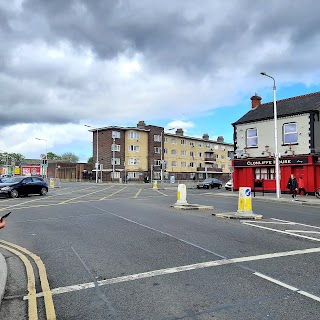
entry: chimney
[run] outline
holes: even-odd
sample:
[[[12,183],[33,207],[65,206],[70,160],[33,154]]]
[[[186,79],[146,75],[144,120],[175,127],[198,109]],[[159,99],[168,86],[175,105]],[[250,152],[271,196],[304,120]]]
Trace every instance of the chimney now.
[[[176,135],[180,135],[183,136],[184,132],[182,128],[178,128],[176,131]]]
[[[218,142],[224,142],[224,137],[222,136],[218,136],[217,141]]]
[[[203,139],[204,140],[209,140],[209,136],[206,132],[205,135],[204,133],[202,137]]]
[[[252,101],[252,109],[254,109],[262,104],[261,103],[262,98],[255,93],[255,95],[250,98]]]
[[[145,122],[143,121],[139,121],[137,125],[137,128],[142,129],[146,128],[145,127]]]

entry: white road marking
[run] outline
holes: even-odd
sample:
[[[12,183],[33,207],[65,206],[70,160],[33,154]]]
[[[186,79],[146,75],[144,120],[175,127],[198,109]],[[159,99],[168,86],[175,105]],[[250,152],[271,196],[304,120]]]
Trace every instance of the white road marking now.
[[[320,297],[314,295],[304,291],[300,290],[297,288],[280,281],[270,277],[262,274],[258,272],[253,273],[253,274],[264,279],[276,284],[290,290],[300,294],[317,301],[320,302]]]
[[[284,231],[288,232],[292,232],[303,233],[309,233],[320,234],[320,232],[318,231],[312,231],[298,230],[297,230],[288,229]]]
[[[320,241],[320,239],[315,238],[301,235],[290,232],[280,230],[267,227],[265,227],[261,226],[246,222],[243,222],[241,223],[247,225],[252,226],[258,228],[259,228],[276,232],[286,234],[293,236],[298,237],[315,241]]]
[[[258,272],[256,272],[253,274],[259,277],[263,278],[278,285],[286,288],[293,291],[298,291],[299,289],[292,286],[286,284],[282,282],[267,276],[262,274]]]
[[[135,198],[137,198],[140,193],[143,189],[139,189],[139,190],[134,197]]]
[[[224,259],[205,262],[188,265],[156,270],[142,273],[119,277],[98,281],[99,286],[124,282],[134,281],[135,280],[160,276],[182,272],[219,266],[252,261],[271,259],[275,258],[291,256],[314,253],[320,253],[320,247],[314,248],[274,253],[253,256],[243,257],[231,259]],[[57,288],[51,290],[52,295],[54,295],[71,292],[92,288],[95,286],[94,282],[80,284]],[[41,293],[37,293],[37,297],[42,297],[44,293],[40,292]],[[22,299],[27,300],[29,296],[26,296]]]
[[[296,225],[304,226],[317,229],[320,229],[320,227],[315,226],[311,225],[305,224],[294,222],[283,220],[278,219],[274,218],[271,218],[272,220],[285,222]]]

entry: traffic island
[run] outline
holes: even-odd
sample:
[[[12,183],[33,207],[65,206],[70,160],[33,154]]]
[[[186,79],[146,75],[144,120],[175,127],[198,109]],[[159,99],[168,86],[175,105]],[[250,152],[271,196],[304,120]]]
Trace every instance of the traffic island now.
[[[234,212],[236,213],[213,213],[212,215],[219,218],[232,219],[253,220],[259,220],[263,218],[263,216],[259,214],[249,213],[240,213]]]
[[[240,187],[239,190],[238,208],[237,212],[221,213],[213,213],[212,215],[217,217],[220,218],[235,219],[252,220],[258,220],[263,218],[263,216],[262,215],[253,213],[252,209],[251,192],[251,188],[249,187]]]
[[[177,204],[170,206],[176,209],[187,210],[211,210],[215,208],[212,206],[208,206],[196,204]]]

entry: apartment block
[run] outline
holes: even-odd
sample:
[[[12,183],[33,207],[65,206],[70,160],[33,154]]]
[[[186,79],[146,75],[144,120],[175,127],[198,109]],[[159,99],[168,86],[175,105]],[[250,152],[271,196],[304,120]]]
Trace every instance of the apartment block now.
[[[93,129],[88,130],[93,133],[93,154],[94,162],[97,164],[94,170],[99,176],[102,181],[124,181],[125,177],[131,180],[142,181],[147,178],[157,179],[161,179],[161,169],[162,167],[164,179],[170,179],[173,175],[176,180],[187,180],[192,179],[199,180],[212,177],[219,178],[224,180],[228,179],[231,169],[234,147],[233,143],[224,143],[224,139],[221,135],[217,140],[210,140],[208,134],[204,134],[201,138],[186,136],[181,128],[170,130],[166,130],[162,127],[151,125],[146,125],[144,121],[139,121],[136,127],[124,127],[112,126]]]

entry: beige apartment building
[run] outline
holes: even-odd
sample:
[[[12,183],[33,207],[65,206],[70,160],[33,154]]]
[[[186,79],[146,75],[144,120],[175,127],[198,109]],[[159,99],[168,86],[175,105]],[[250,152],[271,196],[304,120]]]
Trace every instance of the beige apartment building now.
[[[126,177],[130,180],[142,181],[146,179],[161,179],[161,171],[165,180],[173,176],[177,180],[187,180],[191,179],[198,180],[213,177],[224,180],[228,179],[231,172],[231,168],[234,146],[232,143],[226,143],[221,135],[217,140],[210,140],[208,134],[204,134],[202,138],[185,136],[182,129],[176,129],[175,132],[167,131],[162,127],[150,125],[146,125],[144,121],[139,121],[136,127],[123,127],[113,126],[93,129],[89,130],[93,133],[93,152],[94,162],[99,164],[97,165],[99,178],[103,181],[121,180],[124,181]],[[94,172],[98,172],[95,168]]]

